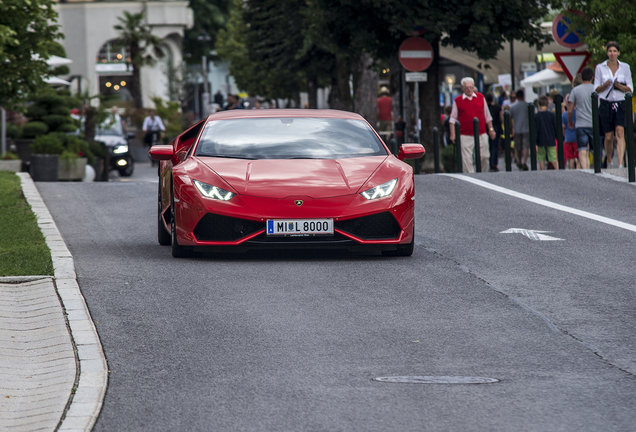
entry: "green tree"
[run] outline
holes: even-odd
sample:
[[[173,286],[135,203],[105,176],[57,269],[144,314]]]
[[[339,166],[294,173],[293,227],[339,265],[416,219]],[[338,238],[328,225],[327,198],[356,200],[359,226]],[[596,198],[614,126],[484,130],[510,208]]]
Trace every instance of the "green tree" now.
[[[573,10],[583,11],[584,15],[580,16],[565,10],[565,15],[573,21],[577,29],[582,30],[582,40],[588,45],[592,54],[591,63],[598,64],[607,60],[605,46],[610,40],[618,43],[621,49],[619,60],[630,65],[632,70],[632,78],[636,78],[636,3],[632,2],[613,0],[570,0],[565,2],[563,6]]]
[[[0,63],[2,67],[0,74],[0,106],[7,108],[15,108],[25,100],[28,94],[43,85],[42,78],[50,72],[45,60],[50,56],[54,41],[62,36],[56,23],[57,14],[53,8],[54,0],[1,0],[0,5]]]
[[[192,28],[185,31],[183,42],[184,56],[187,62],[193,64],[200,64],[202,55],[209,56],[211,48],[215,46],[217,39],[218,32],[226,27],[232,5],[232,0],[190,0],[189,5],[193,12],[194,16],[194,24]]]
[[[128,49],[130,53],[130,61],[133,71],[133,83],[131,91],[135,104],[135,108],[142,108],[142,99],[140,77],[140,69],[144,66],[151,66],[155,64],[155,58],[161,58],[165,55],[162,47],[164,42],[158,37],[152,34],[152,29],[148,25],[144,23],[145,15],[145,10],[138,13],[131,13],[127,11],[123,11],[123,17],[117,17],[121,24],[115,25],[114,28],[119,31],[119,37],[115,45],[118,47],[123,47]]]

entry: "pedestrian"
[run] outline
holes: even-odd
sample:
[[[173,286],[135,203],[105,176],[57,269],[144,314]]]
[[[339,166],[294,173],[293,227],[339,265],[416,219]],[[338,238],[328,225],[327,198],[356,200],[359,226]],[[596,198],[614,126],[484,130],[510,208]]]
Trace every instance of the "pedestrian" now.
[[[594,72],[589,66],[582,70],[581,75],[582,83],[571,90],[567,104],[567,119],[569,128],[574,128],[576,132],[577,150],[580,169],[589,169],[589,150],[593,150],[593,126],[591,94],[596,90],[592,82],[594,76]],[[576,118],[574,118],[574,111],[576,108]]]
[[[380,90],[380,95],[377,99],[378,121],[378,131],[388,132],[392,132],[393,114],[392,99],[389,90],[386,86],[382,86]]]
[[[240,105],[239,97],[236,95],[232,94],[228,94],[227,98],[227,102],[223,110],[244,109],[244,108],[241,103]]]
[[[155,111],[151,109],[148,116],[144,120],[142,127],[143,132],[145,133],[144,142],[147,147],[158,144],[161,137],[162,132],[165,131],[165,127],[160,117],[155,115]]]
[[[537,156],[541,170],[546,170],[546,157],[549,164],[551,164],[553,169],[558,169],[558,164],[556,150],[556,115],[551,111],[549,111],[549,98],[543,94],[538,101],[539,111],[535,115],[536,134]]]
[[[445,106],[444,111],[445,115],[445,119],[443,128],[444,132],[444,147],[445,147],[451,144],[450,138],[450,117],[452,109],[452,107],[450,106]]]
[[[604,142],[608,167],[612,166],[613,141],[616,134],[618,167],[623,168],[623,158],[625,151],[625,137],[624,133],[625,123],[625,93],[634,91],[630,67],[627,63],[617,61],[621,50],[617,42],[607,42],[606,49],[608,60],[596,66],[594,85],[600,101],[599,112],[602,129],[605,133]]]
[[[511,93],[509,97],[503,102],[502,107],[509,106],[510,106],[516,102],[517,101],[517,97],[516,93]]]
[[[527,171],[528,169],[527,162],[530,148],[529,135],[528,108],[525,102],[525,92],[521,89],[516,92],[516,102],[510,106],[510,113],[513,123],[510,134],[514,136],[514,145],[517,158],[517,166],[520,170]]]
[[[477,118],[479,122],[479,140],[481,156],[481,168],[482,172],[486,172],[488,168],[490,154],[488,137],[494,138],[495,134],[495,130],[492,125],[492,119],[484,96],[475,91],[474,81],[471,77],[466,77],[461,80],[463,94],[454,99],[449,122],[453,125],[459,121],[460,125],[460,137],[455,137],[455,128],[450,126],[450,137],[452,142],[460,139],[463,170],[464,173],[471,173],[475,171],[473,165],[474,136],[473,133],[473,119]]]
[[[263,109],[262,102],[264,101],[260,98],[256,98],[255,100],[254,107],[251,109]]]
[[[214,103],[218,104],[221,108],[224,104],[224,97],[220,90],[217,90],[216,94],[214,96]]]
[[[572,126],[571,128],[567,118],[568,114],[567,109],[561,116],[563,130],[564,132],[564,158],[569,169],[575,169],[578,156],[577,148],[576,131],[575,127],[576,123],[576,110],[573,110],[572,117]],[[564,100],[564,106],[567,107],[569,100],[569,93]]]
[[[495,130],[495,137],[493,138],[489,137],[490,157],[490,172],[498,172],[499,146],[499,136],[501,135],[502,119],[503,114],[502,107],[496,103],[493,93],[486,93],[486,100],[490,114],[492,119],[493,127]]]

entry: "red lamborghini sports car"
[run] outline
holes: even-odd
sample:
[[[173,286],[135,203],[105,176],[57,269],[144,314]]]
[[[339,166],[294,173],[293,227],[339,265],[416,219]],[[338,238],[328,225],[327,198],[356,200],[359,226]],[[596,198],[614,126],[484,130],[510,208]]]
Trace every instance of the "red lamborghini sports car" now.
[[[411,256],[414,244],[414,179],[412,167],[402,160],[422,158],[425,149],[419,144],[403,144],[397,157],[393,156],[374,130],[362,117],[354,113],[331,110],[233,110],[210,115],[180,135],[169,145],[155,145],[150,150],[151,158],[160,161],[158,200],[158,242],[163,245],[171,244],[173,257],[187,256],[192,250],[244,250],[257,248],[320,249],[332,248],[379,251],[386,255]]]

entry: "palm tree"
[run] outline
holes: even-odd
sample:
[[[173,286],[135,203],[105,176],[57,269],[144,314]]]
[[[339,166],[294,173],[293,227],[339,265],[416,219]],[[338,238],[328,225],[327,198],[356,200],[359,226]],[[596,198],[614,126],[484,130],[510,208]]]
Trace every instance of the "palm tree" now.
[[[127,49],[130,53],[130,60],[127,59],[127,63],[132,65],[133,73],[133,85],[131,90],[134,100],[136,108],[142,108],[142,100],[140,82],[140,69],[144,66],[151,66],[155,64],[155,58],[161,58],[165,55],[163,48],[163,41],[158,37],[151,33],[151,27],[143,22],[145,17],[145,9],[138,13],[123,12],[124,17],[117,17],[121,24],[113,26],[119,33],[119,37],[114,46]]]

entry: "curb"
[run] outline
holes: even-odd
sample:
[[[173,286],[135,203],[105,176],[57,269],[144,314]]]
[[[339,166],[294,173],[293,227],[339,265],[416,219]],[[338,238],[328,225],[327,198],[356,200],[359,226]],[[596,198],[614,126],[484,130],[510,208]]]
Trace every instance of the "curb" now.
[[[58,432],[91,431],[101,410],[108,382],[108,371],[106,359],[94,324],[77,282],[73,258],[58,230],[33,181],[28,173],[16,173],[21,179],[23,193],[37,219],[40,228],[51,252],[56,290],[65,312],[70,336],[74,346],[78,368],[77,374],[79,378],[77,386],[68,403],[66,412],[62,416]]]

